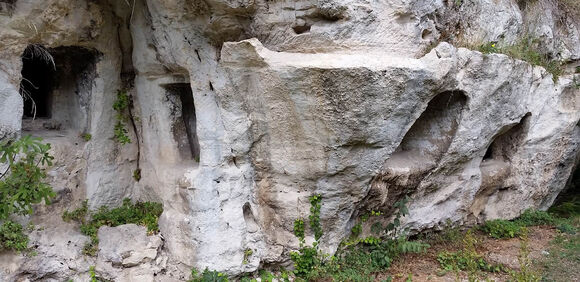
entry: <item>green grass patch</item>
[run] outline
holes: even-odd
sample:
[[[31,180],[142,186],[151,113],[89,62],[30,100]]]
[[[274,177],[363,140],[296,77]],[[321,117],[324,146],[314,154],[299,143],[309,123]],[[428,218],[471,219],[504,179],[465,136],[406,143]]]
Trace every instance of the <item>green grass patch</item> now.
[[[513,238],[519,236],[523,230],[523,226],[515,222],[501,219],[492,220],[488,221],[482,226],[481,225],[481,230],[488,235],[493,238],[499,239],[506,238]]]
[[[541,42],[526,36],[514,45],[505,46],[501,47],[497,46],[495,42],[490,42],[482,44],[476,49],[485,54],[495,53],[499,53],[507,55],[511,57],[525,61],[531,64],[531,65],[544,67],[547,71],[553,75],[553,81],[556,82],[561,74],[563,73],[564,69],[561,62],[551,59],[546,55],[540,52],[538,47]]]
[[[490,272],[497,272],[504,271],[505,267],[501,265],[490,264],[484,259],[482,255],[475,253],[475,254],[463,251],[452,252],[444,251],[438,254],[437,260],[440,264],[441,268],[446,271],[465,271],[474,265],[476,269],[483,271]]]
[[[62,217],[64,221],[76,221],[80,223],[81,233],[90,237],[91,241],[84,247],[83,252],[86,255],[95,256],[98,250],[98,239],[97,234],[99,227],[106,225],[112,227],[127,224],[136,224],[146,226],[150,234],[155,233],[159,231],[158,222],[159,217],[163,211],[162,204],[153,202],[137,202],[133,204],[130,199],[124,199],[121,207],[110,209],[106,207],[102,207],[92,213],[88,209],[87,201],[85,201],[81,207],[72,211],[65,211]]]
[[[542,276],[541,281],[580,281],[580,275],[578,271],[580,268],[580,234],[577,232],[572,234],[562,232],[552,241],[547,255],[536,262],[536,266],[541,270]],[[576,229],[580,228],[580,217],[577,216],[569,219],[569,224]]]
[[[459,271],[466,271],[468,274],[468,281],[477,281],[480,271],[489,272],[504,272],[508,269],[502,265],[496,264],[491,264],[486,261],[483,256],[476,251],[476,245],[479,243],[477,239],[469,229],[461,241],[463,246],[462,250],[454,252],[443,251],[438,254],[437,259],[442,270],[440,275],[444,275],[448,272],[454,272],[459,278]]]
[[[512,221],[498,219],[487,221],[479,228],[490,237],[498,239],[513,238],[521,236],[525,231],[525,227],[545,225],[554,226],[562,232],[573,234],[577,229],[574,225],[570,223],[570,219],[564,217],[560,217],[555,214],[543,211],[528,209],[518,218]],[[565,203],[555,208],[553,209],[562,212],[560,213],[573,214],[577,212],[577,206],[570,206],[570,203]]]

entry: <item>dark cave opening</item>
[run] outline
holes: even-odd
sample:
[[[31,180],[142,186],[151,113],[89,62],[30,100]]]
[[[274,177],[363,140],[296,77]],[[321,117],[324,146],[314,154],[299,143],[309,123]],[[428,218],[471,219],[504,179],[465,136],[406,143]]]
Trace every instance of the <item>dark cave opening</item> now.
[[[52,92],[54,85],[55,67],[51,58],[44,52],[42,47],[31,45],[25,51],[22,56],[22,62],[23,64],[21,73],[22,77],[20,92],[24,98],[24,107],[23,118],[31,118],[35,117],[42,118],[50,118],[50,107]]]
[[[527,125],[529,118],[532,115],[528,113],[520,120],[520,122],[506,131],[496,136],[486,150],[483,159],[485,161],[492,160],[496,160],[506,162],[510,162],[514,154],[517,150],[523,138],[527,132]]]
[[[38,130],[47,129],[51,130],[72,129],[84,131],[88,125],[88,111],[93,83],[96,76],[96,62],[101,55],[98,51],[76,46],[67,46],[48,49],[34,44],[27,47],[22,56],[23,66],[22,70],[21,93],[24,99],[23,130]]]
[[[311,27],[310,25],[305,25],[301,26],[294,26],[293,29],[296,34],[302,34],[310,31]]]
[[[441,156],[447,151],[454,137],[462,115],[463,109],[467,101],[466,95],[461,91],[445,91],[432,98],[424,112],[420,116],[405,135],[398,148],[397,151],[410,152],[417,152],[422,155],[431,157],[434,161],[438,161]]]
[[[468,99],[463,91],[445,91],[438,94],[429,101],[426,108],[410,127],[395,151],[384,164],[380,173],[376,176],[371,185],[371,189],[365,200],[369,209],[378,208],[388,212],[395,203],[406,194],[414,192],[424,177],[433,169],[448,150],[454,138],[462,117],[463,111]]]
[[[176,140],[180,154],[187,159],[192,159],[199,163],[200,153],[200,147],[196,130],[196,111],[194,103],[193,94],[190,83],[174,83],[165,85],[164,86],[168,93],[168,98],[173,105],[172,116],[174,116],[174,121],[172,127],[172,132],[175,140]]]

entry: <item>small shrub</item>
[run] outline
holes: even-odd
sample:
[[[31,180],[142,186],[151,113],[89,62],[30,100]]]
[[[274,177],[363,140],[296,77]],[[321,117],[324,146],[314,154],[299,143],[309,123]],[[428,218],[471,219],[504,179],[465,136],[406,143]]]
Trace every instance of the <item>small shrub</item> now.
[[[11,140],[0,143],[0,162],[8,165],[7,171],[0,172],[0,220],[6,219],[12,214],[32,214],[33,210],[32,206],[43,201],[49,205],[51,198],[55,196],[51,186],[45,180],[47,176],[46,169],[40,166],[51,166],[54,157],[49,154],[50,144],[42,143],[42,138],[34,138],[29,136],[25,136],[17,140]]]
[[[408,199],[406,197],[395,204],[396,209],[394,221],[386,227],[377,224],[374,229],[381,229],[381,234],[389,239],[384,240],[378,237],[372,236],[361,238],[353,236],[347,241],[342,242],[337,253],[333,256],[326,255],[319,253],[317,240],[312,247],[302,245],[301,249],[297,252],[292,252],[291,257],[295,264],[294,274],[300,279],[311,281],[370,281],[375,280],[371,273],[387,269],[395,258],[406,253],[418,253],[423,252],[430,246],[424,243],[408,241],[406,236],[397,237],[396,233],[400,226],[400,219],[408,212],[406,205]],[[303,242],[300,238],[303,233],[303,221],[297,219],[294,226],[295,235]],[[382,212],[372,212],[361,215],[361,221],[365,222],[371,216],[381,216]],[[355,226],[353,234],[361,234],[356,229],[363,229],[360,223]],[[320,203],[311,201],[311,206]],[[311,212],[317,212],[315,207]]]
[[[199,273],[196,269],[192,269],[191,276],[193,277],[187,282],[227,282],[229,281],[226,275],[223,273],[215,271],[211,271],[206,268],[202,273]]]
[[[564,222],[562,222],[556,226],[557,230],[563,233],[569,234],[573,235],[576,234],[576,227],[568,222],[562,221]]]
[[[244,252],[243,264],[247,264],[248,262],[248,258],[253,254],[253,250],[251,249],[246,249]]]
[[[49,154],[50,144],[43,143],[41,138],[33,138],[29,136],[24,136],[17,140],[9,140],[0,142],[0,163],[7,165],[6,171],[0,171],[0,221],[4,221],[0,227],[0,250],[7,250],[22,251],[27,248],[28,238],[23,232],[23,228],[20,224],[6,219],[13,214],[17,214],[24,215],[33,213],[33,205],[41,203],[43,200],[47,205],[55,195],[51,187],[45,180],[47,176],[45,167],[52,165],[52,160],[55,158]]]
[[[549,225],[553,225],[557,220],[550,214],[544,211],[528,209],[515,221],[519,224],[525,226]]]
[[[0,226],[0,250],[11,250],[20,252],[26,250],[29,241],[28,237],[23,232],[23,228],[20,224],[13,221],[7,220]]]
[[[80,136],[87,142],[91,140],[92,139],[92,135],[88,133],[85,133]]]
[[[520,235],[522,231],[522,227],[518,224],[511,221],[504,220],[500,219],[492,220],[486,222],[481,228],[481,230],[493,238],[499,239],[506,238],[513,238]]]
[[[319,254],[318,255],[317,243],[315,242],[312,247],[305,246],[301,248],[296,252],[291,252],[290,257],[294,263],[294,268],[295,268],[294,272],[296,276],[303,277],[307,277],[314,268],[316,266],[320,264],[322,260]]]

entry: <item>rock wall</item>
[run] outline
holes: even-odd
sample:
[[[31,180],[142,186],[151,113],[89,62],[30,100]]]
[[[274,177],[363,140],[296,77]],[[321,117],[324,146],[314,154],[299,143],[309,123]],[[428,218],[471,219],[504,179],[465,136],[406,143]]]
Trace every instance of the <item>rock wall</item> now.
[[[375,209],[390,213],[392,205],[406,193],[412,198],[404,225],[414,232],[438,228],[449,220],[455,224],[473,224],[488,219],[517,217],[525,208],[548,208],[565,185],[580,156],[580,93],[573,69],[580,58],[580,18],[557,1],[542,1],[521,7],[514,1],[428,1],[302,0],[298,1],[232,0],[147,0],[125,1],[19,0],[0,3],[0,139],[26,134],[40,136],[53,145],[56,162],[49,175],[58,196],[51,206],[39,206],[33,217],[18,219],[40,227],[29,235],[38,255],[33,258],[11,253],[0,253],[0,281],[87,279],[90,266],[95,266],[100,277],[117,281],[184,281],[192,267],[214,269],[236,275],[274,265],[289,265],[288,253],[299,245],[291,230],[294,219],[309,215],[309,195],[322,194],[323,250],[333,252],[364,210]],[[159,235],[147,236],[144,228],[131,225],[99,229],[101,244],[97,258],[83,256],[80,251],[87,240],[73,224],[61,222],[62,210],[76,208],[87,198],[91,208],[120,205],[124,198],[162,202],[164,206]],[[21,97],[23,58],[30,45],[41,46],[53,54],[55,72],[65,73],[67,61],[72,74],[50,76],[56,86],[50,111],[73,114],[23,119],[27,102]],[[556,81],[542,68],[499,54],[489,54],[453,47],[495,41],[508,45],[527,35],[540,39],[547,55],[567,63],[569,69]],[[121,145],[113,140],[115,113],[111,105],[122,88],[131,96],[129,129],[130,144]],[[245,249],[254,251],[244,264]],[[141,175],[139,182],[131,177],[137,169]],[[92,136],[88,142],[82,138],[85,133]]]

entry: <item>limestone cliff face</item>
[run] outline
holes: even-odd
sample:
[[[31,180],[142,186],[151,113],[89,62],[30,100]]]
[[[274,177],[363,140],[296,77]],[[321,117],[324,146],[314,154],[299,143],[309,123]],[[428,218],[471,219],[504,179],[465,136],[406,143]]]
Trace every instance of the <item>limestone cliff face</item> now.
[[[0,139],[26,134],[38,135],[53,144],[56,163],[49,176],[58,195],[53,206],[39,206],[33,218],[20,218],[43,228],[29,235],[39,255],[30,257],[9,253],[0,254],[0,281],[29,280],[55,281],[88,277],[88,268],[93,264],[101,277],[118,281],[180,281],[186,279],[191,267],[215,269],[236,275],[266,266],[288,263],[288,253],[299,246],[292,232],[293,220],[308,215],[308,195],[322,194],[323,249],[331,253],[347,235],[361,213],[368,209],[391,211],[391,205],[407,193],[411,199],[404,225],[414,231],[438,228],[449,220],[456,224],[472,224],[487,219],[516,217],[526,208],[548,208],[565,185],[580,157],[580,95],[573,69],[580,58],[580,18],[557,1],[541,1],[521,8],[514,0],[464,1],[459,7],[454,1],[276,0],[139,0],[133,1],[19,0],[0,2]],[[104,241],[96,258],[82,256],[81,248],[88,239],[79,233],[78,228],[61,220],[62,210],[77,207],[87,198],[91,208],[119,205],[124,198],[162,202],[164,206],[159,235],[146,237],[144,228],[132,225],[100,229],[99,236]],[[526,35],[539,39],[545,54],[568,63],[569,69],[555,82],[544,69],[500,54],[487,54],[455,47],[495,41],[510,45]],[[115,113],[112,106],[119,89],[125,89],[132,98],[131,119],[128,126],[131,143],[123,146],[113,140]],[[30,119],[30,101],[21,97],[30,74],[45,82],[49,98],[36,104],[38,119]],[[27,54],[42,45],[54,57],[54,64],[33,62]],[[137,182],[131,175],[139,168],[142,178]],[[244,264],[245,249],[254,251]],[[93,136],[89,142],[82,139],[83,133]]]

